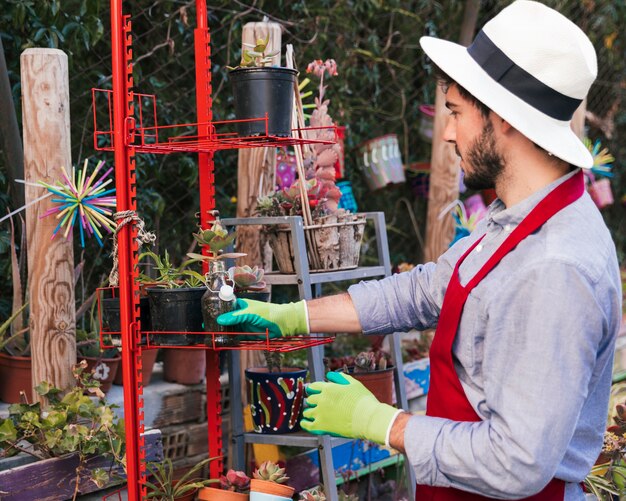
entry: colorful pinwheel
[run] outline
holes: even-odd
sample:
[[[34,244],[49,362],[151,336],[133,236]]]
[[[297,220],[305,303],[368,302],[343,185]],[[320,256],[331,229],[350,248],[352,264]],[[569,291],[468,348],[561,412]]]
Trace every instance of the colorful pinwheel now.
[[[84,247],[85,237],[94,236],[102,248],[103,244],[101,228],[111,234],[115,229],[115,224],[109,217],[114,212],[108,208],[116,206],[116,200],[113,194],[116,188],[106,189],[107,185],[111,183],[112,179],[105,180],[114,168],[109,168],[95,183],[94,180],[105,162],[99,161],[91,175],[87,176],[88,159],[84,161],[83,168],[77,172],[72,166],[72,175],[70,180],[64,169],[60,169],[65,184],[59,181],[53,186],[42,181],[38,183],[60,198],[52,198],[58,205],[48,210],[40,217],[44,217],[56,214],[56,219],[60,220],[53,233],[52,238],[63,230],[63,236],[68,239],[72,233],[74,225],[78,222],[82,247]]]
[[[584,141],[585,145],[592,154],[594,162],[591,171],[596,175],[608,177],[613,177],[611,170],[613,166],[612,163],[616,160],[609,152],[608,148],[602,148],[600,140],[596,140],[593,144],[589,138],[585,138]]]

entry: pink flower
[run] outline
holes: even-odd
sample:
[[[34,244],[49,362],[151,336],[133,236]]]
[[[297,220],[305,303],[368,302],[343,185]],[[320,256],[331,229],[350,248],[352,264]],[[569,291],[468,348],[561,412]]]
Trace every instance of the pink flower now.
[[[318,77],[322,79],[326,70],[330,76],[334,76],[338,75],[337,69],[337,65],[334,59],[327,59],[325,62],[320,59],[316,59],[307,66],[306,73],[312,73]]]

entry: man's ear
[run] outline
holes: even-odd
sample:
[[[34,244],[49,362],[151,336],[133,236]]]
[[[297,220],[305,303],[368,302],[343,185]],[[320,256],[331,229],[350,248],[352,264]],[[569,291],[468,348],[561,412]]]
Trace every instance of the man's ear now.
[[[492,122],[494,129],[497,129],[500,133],[505,134],[509,133],[513,128],[510,123],[501,117],[495,112],[491,111],[491,115],[490,118]]]

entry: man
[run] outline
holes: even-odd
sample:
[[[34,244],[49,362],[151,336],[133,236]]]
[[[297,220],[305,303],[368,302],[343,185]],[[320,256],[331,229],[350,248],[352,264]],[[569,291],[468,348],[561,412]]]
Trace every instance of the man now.
[[[446,105],[451,113],[443,138],[456,146],[467,185],[477,189],[495,187],[498,197],[474,232],[454,245],[437,261],[382,280],[352,285],[347,294],[285,305],[271,305],[242,300],[240,309],[217,320],[245,331],[269,328],[273,335],[315,332],[387,333],[438,326],[431,350],[431,379],[426,416],[415,416],[378,402],[362,385],[346,374],[328,373],[328,382],[310,383],[302,427],[312,432],[368,439],[405,452],[414,469],[418,485],[417,499],[453,500],[495,498],[527,498],[535,500],[584,499],[580,485],[599,454],[605,427],[615,339],[621,319],[621,287],[615,249],[601,216],[586,192],[581,169],[592,167],[592,157],[570,128],[571,117],[586,95],[597,73],[595,50],[583,32],[556,11],[536,2],[517,0],[487,24],[469,48],[429,37],[421,38],[421,47],[446,76]]]

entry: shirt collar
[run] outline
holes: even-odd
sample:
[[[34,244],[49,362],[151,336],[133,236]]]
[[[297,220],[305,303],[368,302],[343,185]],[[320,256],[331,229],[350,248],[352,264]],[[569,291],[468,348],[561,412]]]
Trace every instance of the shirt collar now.
[[[525,199],[509,208],[506,208],[503,202],[498,198],[489,206],[487,214],[488,222],[497,224],[501,226],[512,225],[518,225],[544,197],[556,187],[570,178],[579,170],[576,169],[571,172],[561,177]]]

